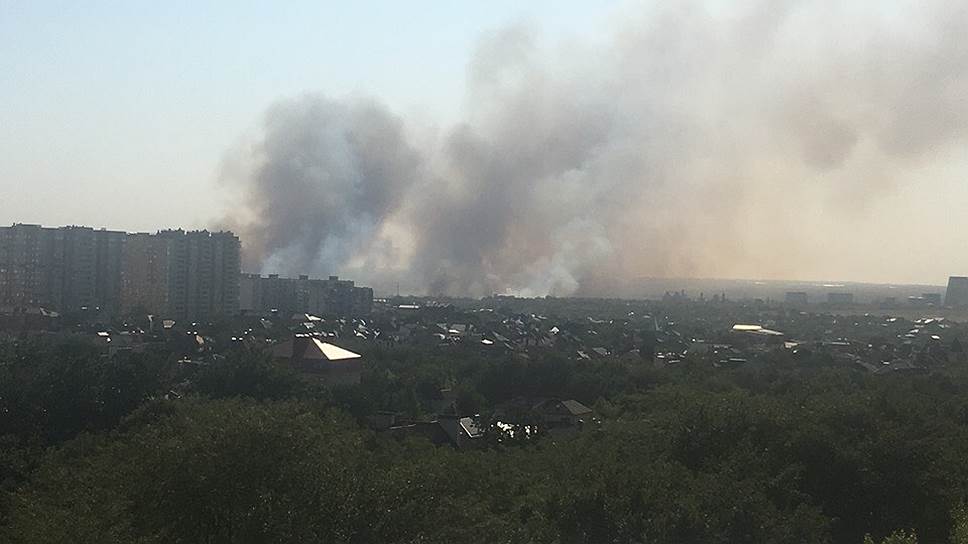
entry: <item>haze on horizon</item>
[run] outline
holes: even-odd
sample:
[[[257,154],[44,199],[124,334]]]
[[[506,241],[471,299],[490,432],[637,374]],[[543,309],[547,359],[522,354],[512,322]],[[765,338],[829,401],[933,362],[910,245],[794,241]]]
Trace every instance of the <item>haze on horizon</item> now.
[[[132,230],[184,227],[230,227],[243,238],[247,271],[345,275],[379,287],[399,282],[418,291],[454,294],[606,294],[614,283],[650,276],[839,280],[941,284],[949,274],[968,274],[968,155],[964,152],[968,127],[968,6],[952,0],[842,3],[795,1],[559,4],[555,2],[458,7],[428,2],[321,6],[306,4],[233,6],[0,3],[0,223],[86,224]]]

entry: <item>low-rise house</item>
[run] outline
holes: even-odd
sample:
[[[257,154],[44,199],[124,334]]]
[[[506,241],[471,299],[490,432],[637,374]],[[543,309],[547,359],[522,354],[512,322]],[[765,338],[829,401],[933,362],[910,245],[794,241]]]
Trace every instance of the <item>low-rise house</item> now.
[[[571,426],[580,426],[587,422],[591,422],[593,418],[593,410],[581,403],[575,400],[569,400],[550,399],[537,403],[533,408],[533,410],[543,425],[548,427]]]
[[[605,358],[610,355],[609,351],[603,347],[594,347],[589,351],[599,358]]]
[[[784,340],[784,333],[755,324],[734,324],[729,333],[737,340],[744,344],[766,343],[769,344],[782,344]]]
[[[483,446],[484,442],[484,432],[474,417],[462,417],[455,415],[441,415],[435,420],[414,421],[396,417],[388,419],[386,415],[381,414],[371,420],[371,425],[381,425],[389,421],[391,425],[377,429],[397,439],[404,439],[417,437],[426,439],[438,446],[448,445],[458,449],[470,449]]]
[[[483,440],[484,434],[475,418],[441,414],[438,417],[438,423],[450,439],[451,445],[459,449],[467,449],[483,445]]]
[[[448,435],[438,421],[410,421],[406,422],[399,422],[384,431],[391,437],[402,440],[413,438],[422,438],[428,440],[433,444],[438,446],[451,444],[451,440]]]
[[[287,364],[295,371],[307,378],[315,379],[331,384],[360,384],[363,363],[361,355],[327,342],[323,342],[320,338],[310,335],[298,334],[291,339],[276,346],[273,350],[273,356],[276,360]]]

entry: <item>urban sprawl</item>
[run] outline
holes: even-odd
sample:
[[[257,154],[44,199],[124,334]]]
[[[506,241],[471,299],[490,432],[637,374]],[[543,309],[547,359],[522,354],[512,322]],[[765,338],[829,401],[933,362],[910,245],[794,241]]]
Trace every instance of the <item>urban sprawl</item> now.
[[[240,273],[240,239],[230,232],[165,230],[154,233],[129,233],[77,226],[50,228],[37,225],[16,224],[9,227],[0,227],[0,313],[54,315],[80,313],[101,315],[107,318],[135,313],[149,313],[164,319],[204,320],[247,312],[283,311],[327,314],[366,315],[372,302],[372,290],[334,276],[324,279],[311,279],[305,275],[292,279]]]
[[[648,299],[394,296],[374,299],[372,290],[338,278],[283,277],[241,273],[240,240],[230,232],[166,230],[153,234],[131,234],[86,228],[18,225],[0,228],[0,405],[5,461],[0,464],[9,530],[0,534],[38,534],[31,542],[95,541],[116,523],[131,535],[158,530],[169,541],[195,541],[223,518],[255,531],[268,527],[266,541],[319,541],[336,532],[325,513],[353,497],[343,520],[356,541],[488,541],[499,528],[510,542],[878,542],[864,538],[910,527],[926,542],[942,542],[954,527],[968,527],[960,479],[948,477],[968,470],[962,456],[968,441],[968,277],[951,277],[948,288],[810,283],[764,283],[763,298],[737,289],[671,288]],[[482,540],[457,538],[438,522],[457,511]],[[52,517],[67,537],[51,540]],[[936,506],[911,510],[911,500]],[[613,503],[622,505],[621,517],[612,518]]]

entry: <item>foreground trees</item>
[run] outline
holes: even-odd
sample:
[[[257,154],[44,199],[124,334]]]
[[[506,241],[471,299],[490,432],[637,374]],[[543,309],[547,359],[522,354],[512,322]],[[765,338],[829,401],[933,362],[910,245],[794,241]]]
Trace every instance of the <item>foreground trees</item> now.
[[[138,411],[111,434],[80,437],[51,455],[35,473],[30,484],[12,497],[10,515],[4,536],[7,542],[501,542],[537,541],[790,542],[823,541],[825,522],[815,507],[789,504],[789,495],[777,500],[760,491],[760,475],[699,474],[665,457],[647,442],[647,429],[635,428],[607,437],[604,445],[590,436],[571,442],[546,444],[537,449],[462,453],[423,444],[386,442],[360,430],[344,416],[303,404],[226,401],[155,402]]]
[[[480,488],[486,480],[477,459],[422,445],[401,446],[378,442],[341,415],[328,411],[318,412],[298,403],[265,403],[231,400],[151,404],[135,414],[111,435],[79,438],[50,456],[34,475],[32,484],[12,498],[10,518],[4,536],[7,542],[334,542],[450,541],[489,541],[489,536],[504,534],[510,539],[515,531],[491,511],[501,494]]]
[[[0,499],[0,541],[17,543],[62,542],[561,542],[760,543],[967,542],[968,528],[968,379],[956,368],[939,375],[869,376],[848,370],[787,365],[752,371],[711,371],[684,366],[661,374],[616,362],[579,365],[557,357],[529,364],[482,360],[476,378],[459,384],[461,403],[477,409],[505,396],[502,382],[512,378],[520,389],[534,395],[600,391],[596,405],[605,423],[567,438],[554,435],[478,451],[458,451],[418,441],[398,441],[364,430],[355,416],[373,409],[409,405],[398,385],[416,395],[413,410],[419,413],[427,383],[450,379],[431,357],[387,368],[359,387],[328,392],[307,388],[254,353],[239,353],[187,375],[166,361],[148,357],[106,358],[77,346],[21,345],[0,348],[0,459],[7,482]],[[163,391],[182,383],[183,398],[164,398]]]

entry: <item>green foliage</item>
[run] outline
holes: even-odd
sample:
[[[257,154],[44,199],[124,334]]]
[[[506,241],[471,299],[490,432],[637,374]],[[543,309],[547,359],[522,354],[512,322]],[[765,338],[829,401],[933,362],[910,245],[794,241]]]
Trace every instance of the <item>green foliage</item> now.
[[[968,508],[963,502],[956,507],[952,513],[952,518],[953,524],[950,537],[951,544],[968,544]]]
[[[0,457],[4,480],[0,528],[1,542],[477,542],[890,543],[937,542],[968,543],[968,459],[968,376],[956,369],[927,376],[873,375],[779,354],[761,368],[713,371],[695,360],[658,371],[636,358],[583,361],[535,348],[527,358],[465,349],[374,348],[368,351],[362,385],[313,390],[259,352],[241,350],[177,372],[166,359],[136,354],[108,357],[87,345],[17,341],[0,345]],[[491,431],[481,451],[457,451],[416,440],[399,441],[365,431],[356,421],[381,409],[428,417],[440,403],[442,387],[453,389],[457,412],[489,414],[495,405],[518,396],[574,398],[594,407],[605,423],[569,437],[550,432],[535,440],[503,440]],[[188,394],[180,400],[160,400],[171,387]],[[518,422],[533,422],[527,412],[510,416]],[[614,343],[626,340],[613,329]]]
[[[394,444],[377,443],[340,414],[315,411],[302,404],[230,400],[209,402],[196,401],[150,405],[129,419],[122,430],[109,437],[85,437],[52,454],[35,475],[33,485],[15,495],[4,542],[100,542],[445,542],[464,534],[472,542],[512,536],[515,532],[489,511],[495,503],[475,500],[485,494],[477,480],[485,474],[472,460],[415,444],[404,451]],[[419,455],[417,462],[400,462],[404,454]]]
[[[902,530],[898,530],[881,540],[879,544],[917,544],[918,540],[916,535],[913,531],[909,533]],[[864,544],[875,544],[874,539],[869,535],[865,535],[864,540]]]
[[[219,357],[205,365],[193,378],[195,389],[198,393],[214,398],[241,397],[248,397],[256,399],[282,399],[296,396],[302,384],[294,373],[273,363],[269,355],[258,351],[242,350],[230,353],[228,357]]]
[[[536,541],[823,542],[824,523],[815,509],[785,505],[756,492],[764,483],[753,477],[695,474],[679,463],[664,460],[649,444],[650,425],[639,425],[605,437],[588,437],[531,451],[460,453],[413,443],[398,444],[376,440],[336,413],[316,410],[300,403],[262,403],[231,401],[157,402],[138,411],[111,435],[79,438],[48,457],[28,487],[16,494],[4,537],[6,542],[194,542],[205,539],[214,542],[450,542]]]
[[[36,441],[42,444],[57,443],[81,432],[108,428],[150,396],[158,392],[166,381],[171,367],[165,359],[143,354],[128,354],[107,358],[91,345],[78,342],[48,342],[39,338],[6,344],[0,347],[0,412],[6,417],[0,418],[0,435],[11,435],[21,440]]]

